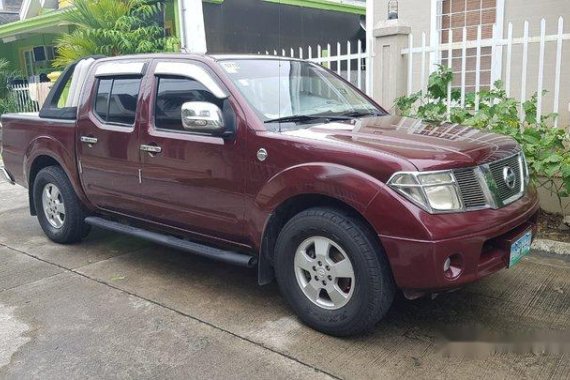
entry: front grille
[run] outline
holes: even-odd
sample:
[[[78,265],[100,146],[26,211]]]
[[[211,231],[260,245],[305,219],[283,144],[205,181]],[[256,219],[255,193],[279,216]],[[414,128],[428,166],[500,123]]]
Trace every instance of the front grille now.
[[[487,205],[487,200],[479,182],[478,181],[474,169],[457,170],[453,172],[460,191],[464,207],[468,209],[483,207]]]
[[[521,164],[521,154],[473,168],[454,170],[455,180],[459,189],[461,199],[465,210],[472,210],[490,206],[496,208],[504,206],[514,201],[524,194]]]
[[[501,202],[507,201],[521,193],[521,170],[519,158],[519,154],[509,158],[491,163],[488,166],[496,187],[494,192]],[[510,167],[510,173],[514,174],[510,188],[507,182],[505,172]]]

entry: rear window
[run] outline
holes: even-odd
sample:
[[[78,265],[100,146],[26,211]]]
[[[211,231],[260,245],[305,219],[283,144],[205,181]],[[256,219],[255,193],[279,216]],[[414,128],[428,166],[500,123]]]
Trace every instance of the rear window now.
[[[137,101],[141,82],[141,78],[101,78],[98,82],[94,111],[102,120],[108,123],[118,124],[132,126],[135,121]]]

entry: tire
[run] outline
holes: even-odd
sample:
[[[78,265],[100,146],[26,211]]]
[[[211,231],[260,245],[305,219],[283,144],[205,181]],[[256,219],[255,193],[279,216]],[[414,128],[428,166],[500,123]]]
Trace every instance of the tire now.
[[[79,241],[89,233],[89,226],[83,223],[86,215],[80,202],[71,184],[64,171],[59,166],[51,166],[43,169],[37,174],[33,186],[33,197],[39,223],[47,237],[56,243],[67,244],[74,243]]]
[[[383,250],[369,229],[358,219],[340,210],[325,208],[312,208],[298,214],[286,223],[277,240],[275,251],[275,273],[282,294],[301,320],[310,327],[327,334],[335,336],[349,336],[362,334],[372,330],[388,311],[393,301],[396,288],[388,261]]]

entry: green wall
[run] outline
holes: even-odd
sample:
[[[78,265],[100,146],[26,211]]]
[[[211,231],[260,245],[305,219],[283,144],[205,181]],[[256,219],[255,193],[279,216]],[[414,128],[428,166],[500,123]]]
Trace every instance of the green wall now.
[[[24,64],[22,56],[20,52],[23,49],[46,45],[47,46],[54,46],[59,35],[55,34],[36,34],[8,43],[4,43],[0,42],[0,57],[7,59],[11,64],[13,69],[24,71]]]

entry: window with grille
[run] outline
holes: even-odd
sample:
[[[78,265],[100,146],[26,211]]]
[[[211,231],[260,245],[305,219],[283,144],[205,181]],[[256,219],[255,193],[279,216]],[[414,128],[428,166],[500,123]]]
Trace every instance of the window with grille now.
[[[438,29],[442,51],[442,65],[448,66],[448,52],[444,46],[449,43],[451,34],[454,42],[461,42],[463,38],[463,29],[466,28],[466,41],[476,41],[478,26],[481,25],[481,40],[492,38],[493,30],[493,25],[496,21],[497,9],[497,0],[441,0],[438,9]],[[481,47],[480,74],[480,89],[489,89],[491,85],[492,47]],[[465,80],[466,92],[474,92],[476,83],[476,48],[468,48],[466,52],[465,71]],[[451,57],[454,76],[453,88],[461,88],[462,49],[454,49]]]

